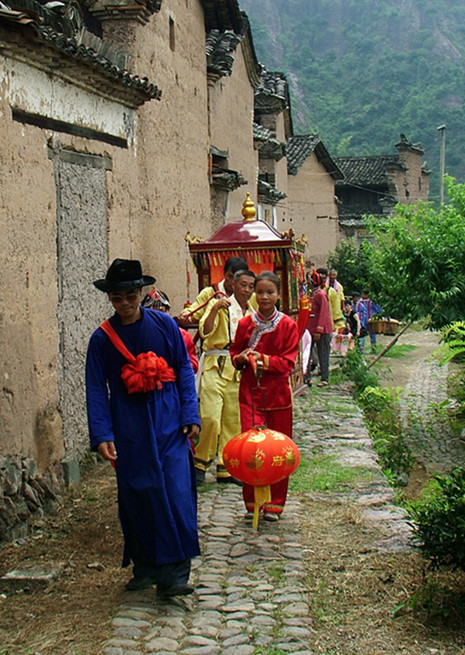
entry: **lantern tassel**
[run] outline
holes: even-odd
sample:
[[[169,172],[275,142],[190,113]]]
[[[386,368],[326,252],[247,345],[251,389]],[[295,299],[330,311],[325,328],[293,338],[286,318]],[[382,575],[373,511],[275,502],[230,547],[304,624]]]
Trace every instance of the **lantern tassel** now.
[[[266,503],[271,503],[271,490],[269,485],[267,486],[254,486],[254,513],[252,525],[255,530],[259,529],[258,528],[258,521],[260,508]]]

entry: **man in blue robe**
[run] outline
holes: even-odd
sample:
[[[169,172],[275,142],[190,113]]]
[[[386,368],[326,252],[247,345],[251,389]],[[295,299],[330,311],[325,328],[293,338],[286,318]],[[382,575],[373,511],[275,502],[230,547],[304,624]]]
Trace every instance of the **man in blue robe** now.
[[[117,473],[119,515],[124,537],[123,567],[133,563],[133,577],[125,587],[129,590],[140,590],[156,584],[159,596],[189,595],[194,589],[188,582],[192,557],[199,555],[196,509],[196,489],[193,462],[189,439],[198,436],[200,424],[193,372],[183,340],[177,325],[169,315],[141,307],[142,287],[156,282],[152,276],[143,276],[140,261],[117,259],[111,265],[105,278],[93,284],[107,294],[116,312],[108,321],[133,356],[150,351],[167,363],[172,381],[161,379],[152,391],[129,393],[121,377],[122,367],[128,362],[100,326],[92,335],[88,347],[86,366],[86,393],[91,449],[113,463]]]

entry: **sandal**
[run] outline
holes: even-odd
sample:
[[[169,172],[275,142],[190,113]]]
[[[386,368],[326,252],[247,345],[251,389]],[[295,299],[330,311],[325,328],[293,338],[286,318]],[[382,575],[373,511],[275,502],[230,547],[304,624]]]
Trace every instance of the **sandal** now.
[[[275,513],[271,512],[264,512],[264,514],[263,516],[264,520],[271,522],[275,522],[279,520],[279,515]]]
[[[329,385],[330,384],[326,381],[322,381],[317,384],[317,387],[325,387]]]

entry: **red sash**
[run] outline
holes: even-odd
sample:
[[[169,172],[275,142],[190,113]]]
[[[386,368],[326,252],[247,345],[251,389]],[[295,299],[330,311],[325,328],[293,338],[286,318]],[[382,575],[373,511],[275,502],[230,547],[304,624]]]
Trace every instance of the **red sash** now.
[[[106,320],[100,326],[110,339],[112,343],[129,362],[122,367],[121,377],[127,389],[128,393],[146,393],[155,389],[162,389],[162,382],[171,382],[176,380],[176,376],[172,367],[169,367],[166,361],[163,357],[159,357],[151,351],[145,353],[141,353],[136,357],[129,351],[108,320]]]

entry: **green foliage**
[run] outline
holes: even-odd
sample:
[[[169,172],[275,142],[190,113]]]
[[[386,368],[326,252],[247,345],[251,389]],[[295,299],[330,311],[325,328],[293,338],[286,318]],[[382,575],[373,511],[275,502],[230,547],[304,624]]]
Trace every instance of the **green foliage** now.
[[[440,362],[444,364],[453,359],[457,359],[462,363],[465,359],[465,321],[458,321],[443,329],[441,337],[441,341],[443,344],[441,351],[442,356]]]
[[[465,289],[465,259],[463,255],[463,245],[465,241],[465,184],[456,184],[452,177],[446,177],[449,202],[436,211],[431,204],[420,202],[412,206],[398,205],[394,216],[382,222],[371,217],[368,228],[375,235],[376,245],[370,250],[370,262],[375,296],[387,314],[402,320],[428,318],[430,328],[439,329],[453,322],[465,320],[465,304],[463,300]]]
[[[357,400],[361,392],[363,392],[366,387],[370,386],[374,386],[378,384],[378,379],[375,373],[368,368],[366,362],[357,347],[353,350],[348,352],[341,365],[341,373],[354,384],[354,396]]]
[[[465,468],[455,468],[447,476],[437,476],[435,485],[429,492],[427,498],[412,502],[408,510],[413,521],[414,536],[418,547],[423,556],[431,562],[432,566],[436,568],[442,565],[460,569],[465,571]]]
[[[379,460],[385,474],[393,485],[403,483],[405,474],[413,468],[413,456],[404,439],[398,410],[401,388],[384,388],[380,386],[368,386],[359,396],[358,401],[363,410]]]
[[[462,128],[465,91],[465,8],[462,0],[439,2],[435,0],[415,0],[409,3],[400,3],[396,0],[380,0],[376,3],[356,0],[335,3],[328,0],[242,0],[240,4],[250,17],[254,42],[259,59],[271,70],[285,71],[290,82],[295,132],[317,132],[332,156],[390,154],[400,132],[404,132],[411,141],[422,141],[432,171],[431,182],[433,197],[438,198],[440,136],[435,127],[446,123],[448,136],[446,158],[447,171],[459,179],[465,178],[465,132]]]
[[[335,268],[338,272],[338,278],[341,282],[344,288],[346,295],[350,296],[354,290],[360,291],[365,288],[369,288],[369,283],[371,278],[370,269],[370,260],[371,244],[367,241],[363,241],[359,247],[354,238],[348,238],[341,241],[336,247],[335,251],[329,253],[327,263],[328,268]]]
[[[404,439],[399,414],[399,399],[401,391],[400,387],[394,388],[384,388],[379,385],[377,377],[367,366],[358,349],[349,352],[341,368],[342,374],[354,383],[354,396],[363,411],[370,435],[384,473],[393,487],[405,484],[406,475],[413,467],[414,460],[411,452]]]

